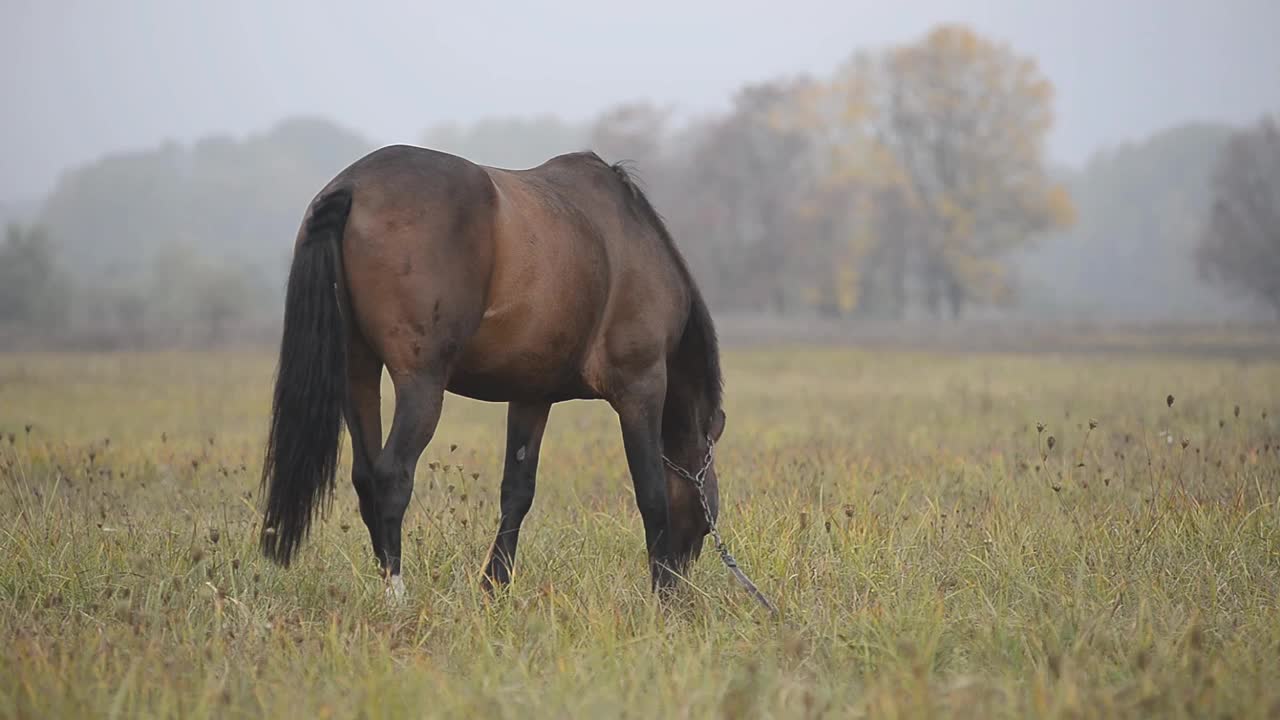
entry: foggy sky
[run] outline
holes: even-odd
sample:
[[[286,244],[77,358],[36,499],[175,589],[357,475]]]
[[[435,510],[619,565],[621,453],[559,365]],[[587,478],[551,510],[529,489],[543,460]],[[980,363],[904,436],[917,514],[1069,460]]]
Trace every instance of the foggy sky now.
[[[874,48],[915,38],[940,21],[961,21],[1036,58],[1057,88],[1057,118],[1049,150],[1056,161],[1077,163],[1098,148],[1192,119],[1251,123],[1261,112],[1280,112],[1280,3],[1273,0],[1054,0],[870,2],[809,0],[710,2],[689,0],[514,2],[327,2],[319,0],[0,0],[0,93],[6,108],[0,124],[0,200],[37,197],[47,191],[61,170],[111,151],[151,147],[165,139],[185,141],[213,132],[260,132],[289,114],[319,114],[359,131],[375,143],[418,142],[423,128],[441,121],[471,121],[485,115],[551,112],[578,121],[613,103],[646,97],[692,114],[719,109],[741,83],[797,72],[826,73],[857,48]]]

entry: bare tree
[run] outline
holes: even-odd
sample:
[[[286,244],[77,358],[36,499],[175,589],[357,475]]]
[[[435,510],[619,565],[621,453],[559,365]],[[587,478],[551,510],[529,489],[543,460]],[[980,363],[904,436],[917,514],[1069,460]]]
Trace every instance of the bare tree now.
[[[706,127],[691,155],[684,201],[696,208],[697,228],[689,228],[700,242],[712,244],[719,278],[712,282],[717,300],[741,307],[782,311],[788,306],[788,295],[794,295],[810,237],[797,228],[797,214],[806,191],[812,185],[811,144],[807,132],[779,123],[779,116],[809,84],[805,79],[787,79],[745,86],[735,97],[731,113]]]
[[[1202,234],[1196,257],[1205,278],[1244,295],[1259,299],[1280,315],[1280,134],[1274,117],[1267,116],[1254,127],[1236,133],[1222,151],[1213,183],[1213,205]]]

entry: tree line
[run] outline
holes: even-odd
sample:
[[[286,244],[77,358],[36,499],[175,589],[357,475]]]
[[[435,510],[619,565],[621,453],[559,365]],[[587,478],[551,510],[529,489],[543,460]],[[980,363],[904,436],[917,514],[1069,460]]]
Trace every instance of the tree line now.
[[[550,116],[498,118],[428,129],[420,143],[493,165],[528,168],[562,152],[592,148],[607,160],[630,162],[673,232],[714,310],[897,319],[918,315],[953,318],[984,309],[1052,311],[1073,308],[1087,314],[1191,312],[1220,302],[1219,286],[1247,302],[1279,311],[1280,144],[1271,118],[1247,129],[1189,125],[1136,144],[1100,153],[1082,170],[1049,167],[1044,146],[1053,121],[1053,87],[1032,59],[959,25],[944,25],[900,46],[858,52],[825,77],[787,76],[750,84],[735,93],[726,112],[677,123],[673,110],[648,101],[620,104],[581,124]],[[70,335],[102,345],[206,344],[273,337],[292,243],[304,208],[320,185],[374,144],[325,120],[297,118],[245,139],[222,137],[109,156],[65,174],[28,223],[10,226],[0,251],[0,340],[27,335]]]
[[[609,160],[632,160],[687,255],[714,309],[899,319],[915,314],[949,318],[980,309],[1055,319],[1166,321],[1257,317],[1277,310],[1237,272],[1219,273],[1201,249],[1208,242],[1206,220],[1216,196],[1239,192],[1223,184],[1220,163],[1228,145],[1259,134],[1269,119],[1250,129],[1198,122],[1175,126],[1142,140],[1102,149],[1082,168],[1049,167],[1043,149],[1053,116],[1053,86],[1032,60],[963,26],[943,25],[910,43],[873,52],[858,52],[826,77],[789,77],[749,84],[736,93],[727,112],[678,124],[671,109],[644,100],[620,105],[579,126],[546,116],[493,118],[465,127],[450,125],[429,129],[422,143],[492,164],[524,168],[565,150],[592,148]],[[1274,258],[1280,251],[1273,233],[1254,243]],[[1253,260],[1236,266],[1265,276],[1270,265]],[[1275,187],[1276,171],[1257,172]],[[1256,138],[1257,157],[1269,157]]]
[[[1074,216],[1069,196],[1045,168],[1044,143],[1052,122],[1052,86],[1033,61],[964,27],[941,26],[917,41],[876,53],[860,52],[828,77],[791,77],[751,84],[736,93],[727,114],[676,126],[668,109],[643,101],[608,109],[584,129],[584,144],[611,161],[632,161],[688,254],[714,307],[777,312],[813,312],[834,316],[856,313],[901,317],[913,306],[956,317],[973,305],[1012,303],[1014,295],[1005,255],[1039,234],[1068,225]],[[546,139],[548,151],[574,135],[571,129],[544,118],[476,126],[468,132],[447,126],[427,134],[426,143],[503,163],[516,158],[501,153],[503,132]]]

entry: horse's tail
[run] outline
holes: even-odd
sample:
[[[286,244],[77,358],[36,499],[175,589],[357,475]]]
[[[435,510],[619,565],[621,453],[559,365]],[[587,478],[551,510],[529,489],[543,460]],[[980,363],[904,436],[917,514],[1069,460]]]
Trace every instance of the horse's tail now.
[[[267,498],[260,543],[264,555],[287,568],[316,516],[323,513],[333,493],[339,455],[343,415],[348,396],[346,317],[348,305],[342,261],[342,240],[352,201],[351,188],[340,187],[323,194],[313,202],[294,255],[287,284],[283,330],[262,479]]]

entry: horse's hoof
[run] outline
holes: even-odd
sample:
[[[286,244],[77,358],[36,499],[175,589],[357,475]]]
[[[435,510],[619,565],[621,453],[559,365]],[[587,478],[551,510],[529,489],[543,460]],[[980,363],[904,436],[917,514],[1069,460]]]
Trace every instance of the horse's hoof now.
[[[386,598],[391,601],[397,603],[403,600],[405,593],[405,586],[401,576],[397,574],[391,576],[385,590]]]

